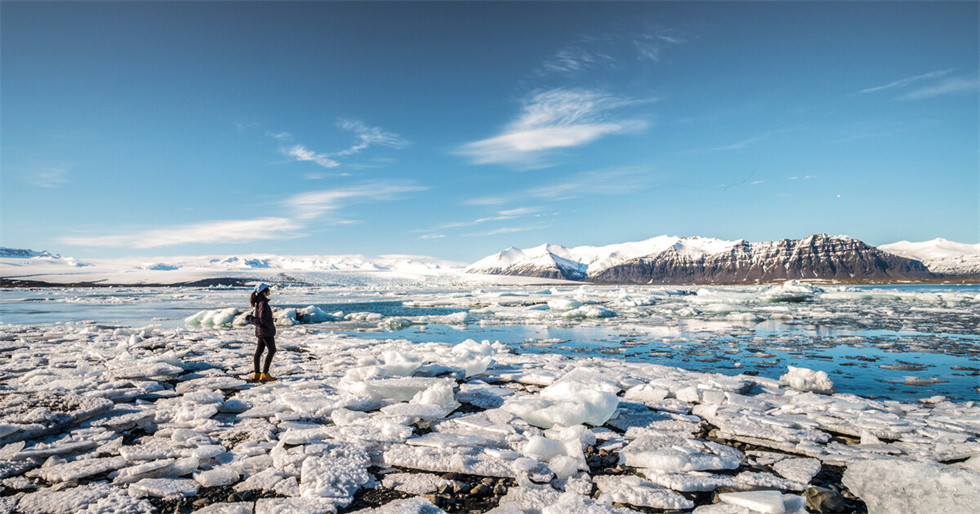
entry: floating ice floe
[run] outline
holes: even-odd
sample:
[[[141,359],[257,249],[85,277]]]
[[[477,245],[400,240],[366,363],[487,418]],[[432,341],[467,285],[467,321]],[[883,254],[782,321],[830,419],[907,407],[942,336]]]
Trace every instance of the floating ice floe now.
[[[825,371],[815,371],[810,369],[788,366],[788,373],[780,377],[780,383],[788,386],[798,391],[828,394],[834,392],[833,383]]]

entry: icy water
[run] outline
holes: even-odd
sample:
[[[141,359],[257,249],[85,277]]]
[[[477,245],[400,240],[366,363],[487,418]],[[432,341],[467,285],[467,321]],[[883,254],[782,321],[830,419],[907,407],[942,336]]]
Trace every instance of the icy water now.
[[[940,395],[957,400],[980,400],[980,286],[922,286],[814,287],[793,285],[786,287],[520,287],[499,287],[477,290],[443,287],[408,290],[291,287],[277,290],[272,303],[278,309],[313,307],[338,316],[339,321],[298,326],[294,329],[356,334],[365,338],[457,343],[466,339],[500,341],[520,352],[600,357],[670,365],[692,370],[779,378],[791,366],[827,371],[839,391],[875,398],[908,401]],[[92,323],[129,326],[184,327],[184,319],[196,312],[234,307],[247,310],[247,291],[240,289],[115,288],[111,289],[0,290],[0,321],[10,324]],[[289,330],[284,330],[279,339],[288,345]]]

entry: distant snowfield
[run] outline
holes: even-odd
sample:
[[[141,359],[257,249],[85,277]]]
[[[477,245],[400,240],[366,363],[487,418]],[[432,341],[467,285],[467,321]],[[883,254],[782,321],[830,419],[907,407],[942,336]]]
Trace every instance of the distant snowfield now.
[[[375,257],[356,255],[296,256],[261,254],[230,256],[153,257],[108,259],[80,259],[36,251],[0,248],[0,278],[63,284],[77,283],[127,285],[165,285],[189,283],[218,278],[302,283],[317,285],[366,283],[372,281],[398,283],[404,282],[494,284],[560,283],[564,281],[510,276],[469,274],[463,271],[507,267],[516,263],[541,264],[543,268],[555,263],[581,274],[609,268],[642,256],[655,255],[672,248],[680,255],[696,258],[725,252],[745,242],[696,237],[659,236],[642,241],[602,246],[583,246],[572,248],[547,243],[527,250],[511,248],[471,264],[424,256],[394,254]],[[879,246],[881,250],[900,256],[921,261],[934,273],[980,274],[980,244],[971,245],[936,239],[931,241],[912,243],[905,241]]]
[[[980,244],[971,245],[949,241],[941,238],[929,241],[916,243],[905,241],[879,246],[878,248],[887,252],[903,257],[919,260],[928,267],[931,271],[939,273],[966,273],[975,274],[980,273]]]
[[[0,278],[35,281],[57,284],[79,283],[131,285],[159,284],[163,285],[187,283],[217,278],[282,282],[301,282],[315,284],[355,280],[356,275],[376,280],[435,280],[456,274],[465,264],[425,256],[391,255],[369,258],[358,255],[310,256],[284,256],[261,254],[234,256],[212,256],[100,259],[82,260],[39,252],[8,250],[0,255]]]

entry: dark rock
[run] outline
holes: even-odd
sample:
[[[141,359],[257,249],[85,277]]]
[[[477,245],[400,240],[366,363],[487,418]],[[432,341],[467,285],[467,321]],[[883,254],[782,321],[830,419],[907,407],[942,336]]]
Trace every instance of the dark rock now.
[[[484,483],[480,483],[469,491],[469,494],[473,496],[484,496],[489,495],[492,491],[492,487]]]
[[[803,492],[806,499],[806,505],[809,510],[820,513],[831,513],[844,512],[846,509],[844,498],[841,494],[829,488],[817,487],[809,487]]]

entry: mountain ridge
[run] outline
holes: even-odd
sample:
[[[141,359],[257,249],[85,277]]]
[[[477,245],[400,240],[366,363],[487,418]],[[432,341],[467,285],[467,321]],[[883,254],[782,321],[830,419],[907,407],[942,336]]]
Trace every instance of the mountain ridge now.
[[[835,280],[876,280],[891,281],[954,278],[979,278],[980,256],[976,260],[976,267],[970,258],[963,267],[947,266],[936,272],[912,255],[934,250],[938,244],[907,244],[901,247],[907,255],[899,255],[880,249],[848,236],[832,236],[816,234],[799,239],[751,243],[743,239],[731,241],[700,237],[659,236],[641,241],[601,246],[585,246],[570,248],[553,244],[545,244],[526,250],[511,248],[480,260],[464,269],[465,273],[526,276],[606,283],[659,284],[704,283],[753,283],[800,279]],[[940,258],[947,255],[940,250],[932,261],[949,262]],[[961,251],[970,245],[946,242]]]

